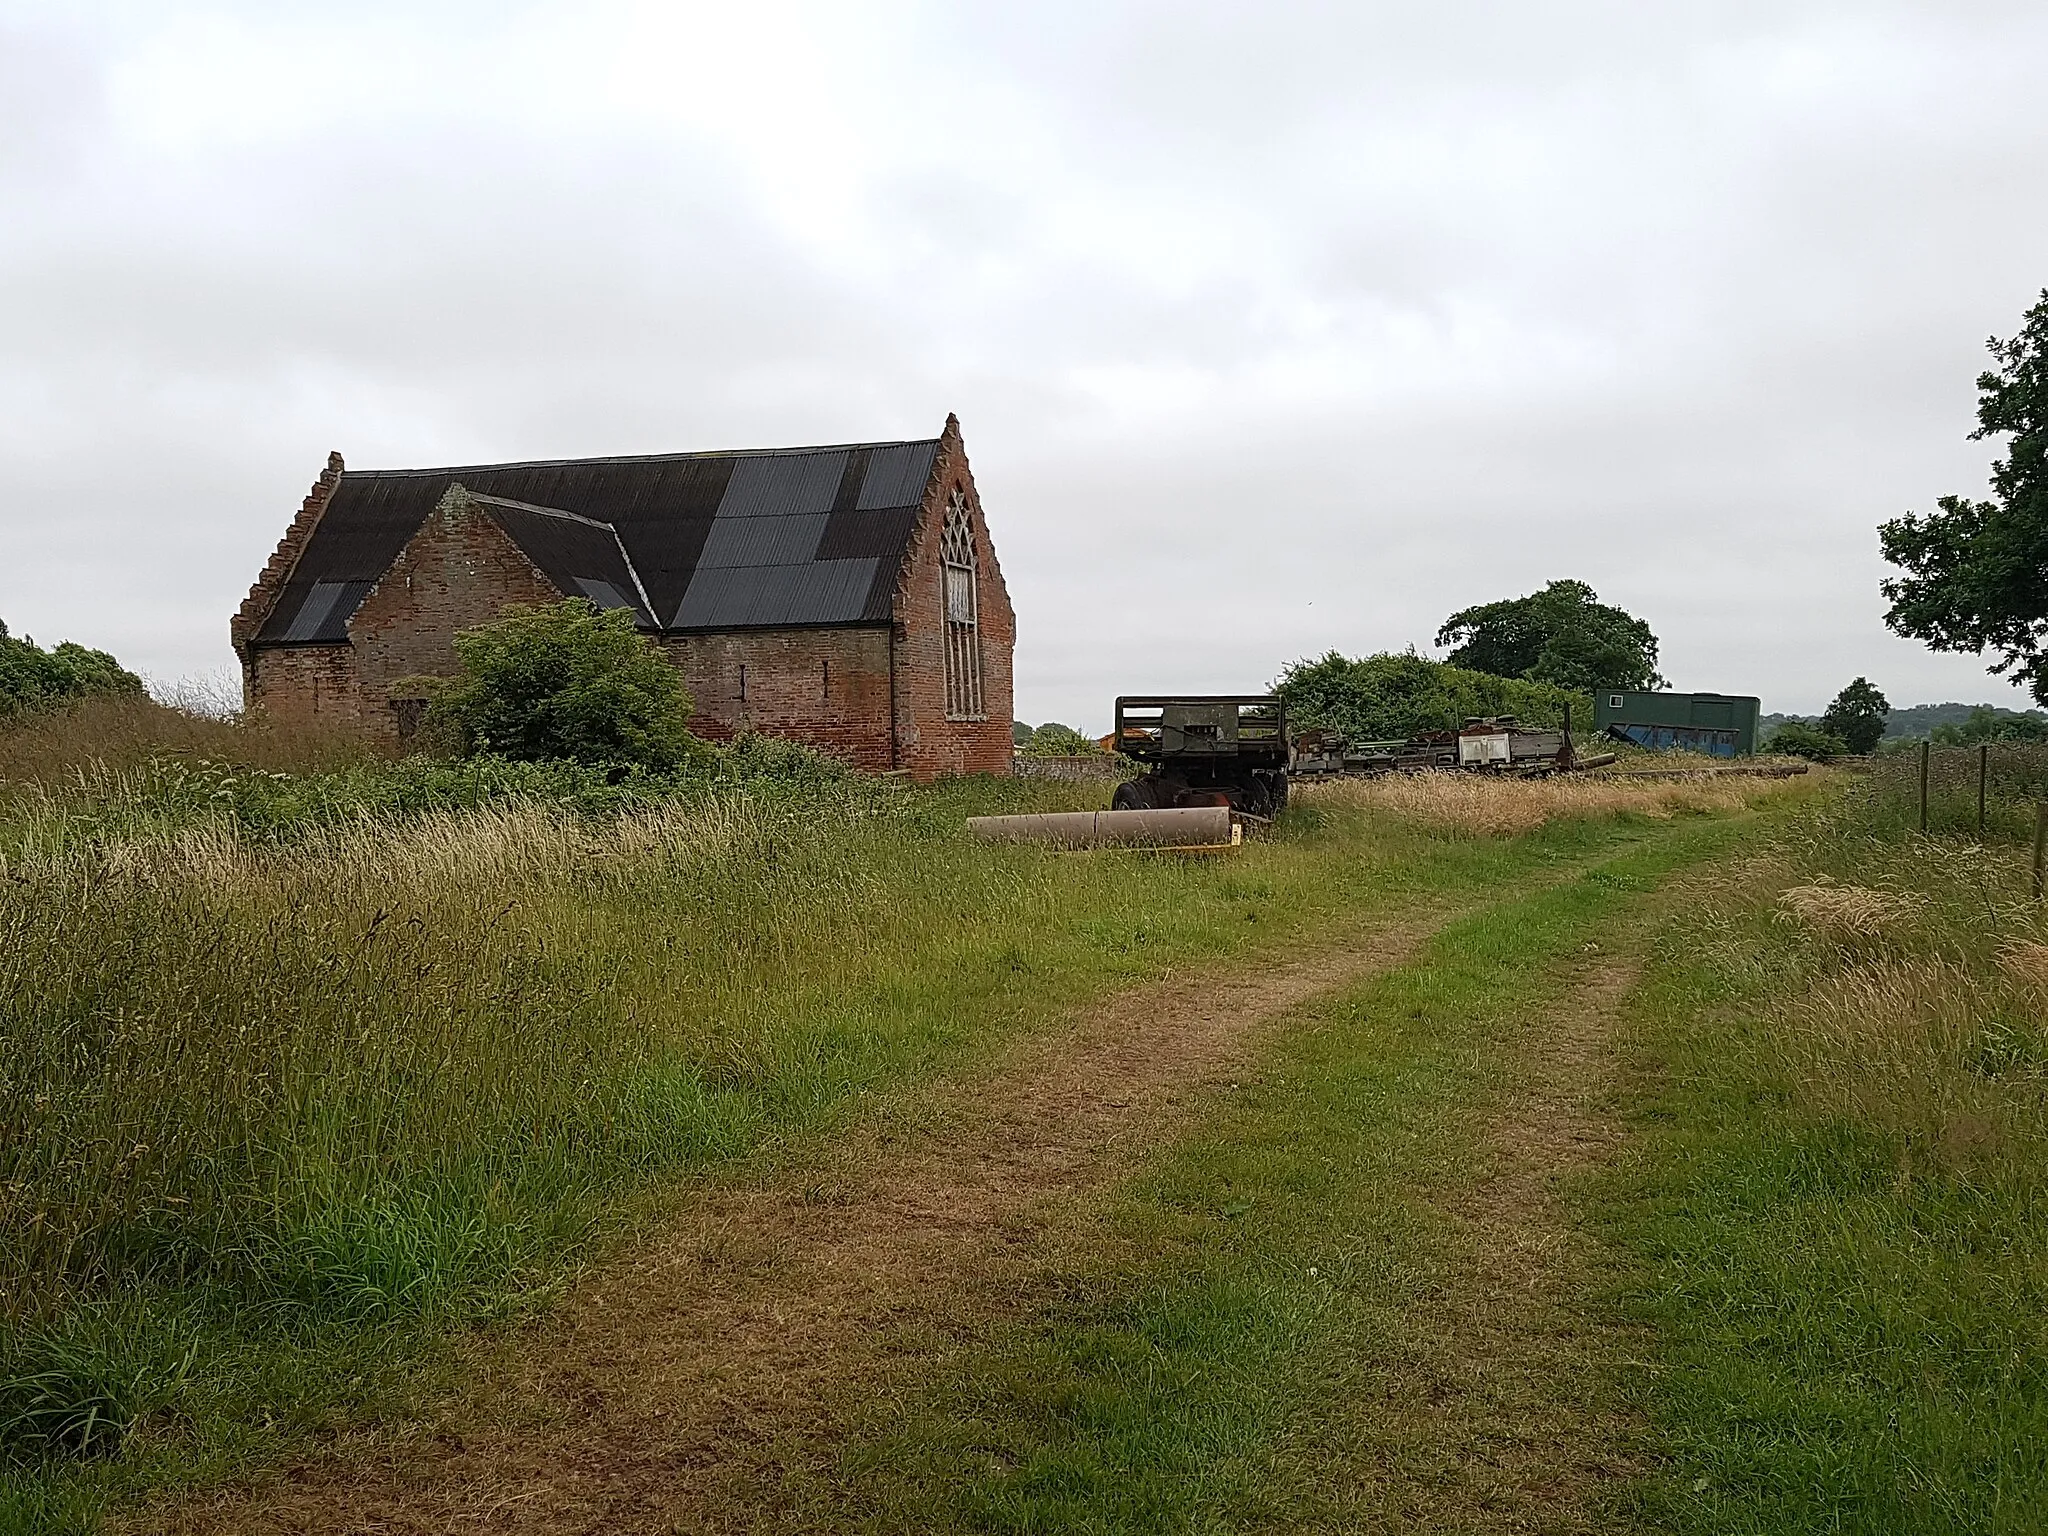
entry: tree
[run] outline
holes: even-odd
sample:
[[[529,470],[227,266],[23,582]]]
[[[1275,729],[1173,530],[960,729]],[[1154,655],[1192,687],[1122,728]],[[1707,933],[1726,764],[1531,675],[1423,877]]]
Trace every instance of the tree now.
[[[1046,722],[1033,731],[1021,750],[1028,756],[1077,756],[1098,754],[1101,750],[1097,742],[1075,729],[1058,722]]]
[[[29,637],[13,638],[0,621],[0,717],[42,707],[93,694],[143,695],[145,691],[141,678],[121,667],[111,654],[64,641],[46,652]]]
[[[686,727],[693,707],[680,675],[653,644],[637,633],[630,609],[601,610],[583,598],[550,604],[507,606],[498,620],[458,632],[454,642],[462,676],[434,687],[431,718],[455,729],[467,751],[519,760],[571,759],[587,763],[635,763],[659,769],[678,767],[699,745]]]
[[[1600,603],[1589,584],[1562,579],[1529,596],[1475,606],[1451,615],[1436,635],[1437,646],[1455,646],[1445,660],[1455,667],[1507,677],[1526,678],[1584,692],[1610,688],[1645,689],[1663,685],[1657,670],[1658,641],[1647,624],[1616,607]]]
[[[1958,724],[1938,724],[1931,728],[1930,739],[1935,746],[1970,746],[1990,742],[2040,742],[2048,739],[2048,720],[2036,713],[2018,714],[1994,710],[1991,706],[1980,705],[1973,709],[1965,721]]]
[[[1846,753],[1849,745],[1840,737],[1822,729],[1797,721],[1790,721],[1778,727],[1765,745],[1766,752],[1784,755],[1792,755],[1823,762]]]
[[[1842,740],[1850,752],[1868,754],[1874,751],[1884,732],[1890,710],[1888,699],[1865,678],[1859,676],[1841,691],[1822,716],[1819,729]]]
[[[1558,726],[1566,703],[1575,705],[1579,723],[1591,723],[1591,699],[1541,682],[1470,671],[1414,655],[1387,653],[1352,659],[1333,651],[1319,658],[1305,659],[1290,665],[1272,687],[1286,702],[1290,729],[1317,728],[1338,732],[1354,742],[1404,740],[1422,731],[1458,728],[1469,717],[1513,714],[1533,726]]]
[[[1979,375],[1978,425],[1971,440],[2011,433],[2007,454],[1991,467],[1992,501],[1943,496],[1932,514],[1906,514],[1879,527],[1883,557],[1907,573],[1880,584],[1891,605],[1885,620],[1894,631],[1938,650],[1997,654],[1989,670],[2029,687],[2037,701],[2048,704],[2048,520],[2048,289],[2025,315],[2021,333],[2007,341],[1987,341],[1997,366]]]

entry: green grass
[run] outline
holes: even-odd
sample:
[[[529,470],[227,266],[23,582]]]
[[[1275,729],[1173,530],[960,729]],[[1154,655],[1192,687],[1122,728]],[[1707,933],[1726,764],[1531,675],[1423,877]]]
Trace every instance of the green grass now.
[[[1608,1188],[1598,1212],[1639,1265],[1629,1299],[1666,1342],[1651,1404],[1667,1463],[1639,1498],[1645,1519],[1684,1532],[2033,1532],[2048,1526],[2048,1115],[2048,988],[2000,959],[2000,948],[2043,941],[2043,917],[2026,903],[2023,858],[1957,843],[1870,836],[1875,820],[1859,809],[1819,821],[1761,863],[1727,873],[1666,936],[1640,1003],[1639,1157]],[[1909,898],[1901,915],[1876,934],[1850,935],[1773,919],[1776,894],[1820,876]]]
[[[1560,965],[1598,935],[1610,938],[1664,877],[1754,836],[1748,820],[1574,829],[1572,855],[1581,872],[1528,890],[1546,834],[1499,864],[1500,886],[1513,893],[1446,928],[1414,962],[1341,998],[1309,1007],[1252,1080],[1225,1096],[1202,1125],[1099,1210],[1072,1215],[1085,1225],[1033,1315],[997,1325],[911,1403],[873,1415],[828,1482],[806,1495],[815,1509],[854,1507],[873,1529],[1112,1532],[1406,1528],[1385,1500],[1388,1477],[1438,1483],[1458,1477],[1426,1430],[1376,1406],[1404,1371],[1447,1286],[1460,1285],[1458,1239],[1435,1202],[1470,1172],[1475,1131],[1504,1069],[1503,1046],[1560,995]],[[1596,1351],[1573,1364],[1591,1372],[1613,1365]]]
[[[430,1383],[437,1340],[545,1304],[574,1266],[627,1228],[635,1194],[664,1176],[762,1155],[832,1128],[865,1102],[1132,978],[1273,944],[1435,891],[1476,893],[1582,857],[1610,833],[1568,825],[1516,844],[1437,837],[1357,810],[1299,811],[1280,838],[1227,861],[1078,856],[970,843],[959,825],[973,811],[1066,805],[1088,789],[988,780],[905,792],[830,778],[747,779],[620,809],[508,790],[452,809],[402,802],[408,768],[358,806],[330,786],[232,784],[223,800],[188,794],[193,776],[144,767],[112,791],[89,775],[74,792],[21,798],[0,903],[0,1355],[0,1529],[85,1528],[106,1499],[167,1481],[218,1476]]]

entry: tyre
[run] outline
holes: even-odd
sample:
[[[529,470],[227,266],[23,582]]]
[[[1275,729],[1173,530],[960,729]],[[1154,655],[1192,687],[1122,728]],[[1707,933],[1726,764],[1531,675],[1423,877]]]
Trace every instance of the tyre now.
[[[1153,808],[1148,779],[1141,778],[1120,783],[1113,792],[1111,809],[1116,810],[1144,810]]]

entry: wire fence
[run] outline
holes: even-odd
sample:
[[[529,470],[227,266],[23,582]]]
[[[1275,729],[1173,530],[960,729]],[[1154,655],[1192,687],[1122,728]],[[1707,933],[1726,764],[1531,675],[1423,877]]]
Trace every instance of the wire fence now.
[[[1941,835],[1966,835],[1988,842],[2032,842],[2041,828],[2042,805],[2048,802],[2048,743],[1993,743],[1970,747],[1932,748],[1924,744],[1904,752],[1883,754],[1870,762],[1870,806],[1880,821],[1891,828]]]

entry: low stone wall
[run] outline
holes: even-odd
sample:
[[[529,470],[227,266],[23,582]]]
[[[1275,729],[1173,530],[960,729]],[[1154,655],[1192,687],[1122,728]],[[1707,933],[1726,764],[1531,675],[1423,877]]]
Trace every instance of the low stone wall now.
[[[1105,752],[1081,756],[1049,756],[1017,755],[1013,757],[1013,772],[1016,777],[1081,782],[1118,782],[1138,776],[1143,770],[1129,759]]]

